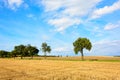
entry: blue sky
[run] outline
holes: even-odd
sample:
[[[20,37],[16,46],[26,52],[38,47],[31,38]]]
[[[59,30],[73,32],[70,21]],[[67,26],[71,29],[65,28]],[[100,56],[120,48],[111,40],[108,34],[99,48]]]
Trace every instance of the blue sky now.
[[[52,55],[74,55],[73,51],[73,47],[72,43],[79,37],[87,37],[92,43],[92,49],[90,52],[85,50],[85,55],[120,55],[120,34],[119,36],[120,30],[120,0],[0,0],[0,49],[2,50],[6,50],[10,51],[13,50],[15,45],[23,44],[25,45],[30,44],[37,47],[39,50],[42,42],[47,42],[52,48],[51,56]]]

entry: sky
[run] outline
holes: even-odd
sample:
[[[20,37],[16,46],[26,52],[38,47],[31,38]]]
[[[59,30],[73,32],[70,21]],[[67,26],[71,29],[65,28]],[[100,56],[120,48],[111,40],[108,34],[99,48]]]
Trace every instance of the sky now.
[[[73,47],[73,43],[77,38],[82,37],[88,38],[91,42],[92,43],[92,47],[91,51],[84,50],[84,54],[93,56],[96,55],[100,55],[102,56],[107,55],[111,56],[116,55],[120,55],[120,0],[0,0],[0,50],[5,50],[10,51],[14,49],[14,46],[22,44],[26,45],[31,44],[32,46],[36,46],[39,50],[41,48],[41,44],[44,42],[51,46],[52,50],[51,55],[63,55],[78,56],[76,55],[74,54]],[[42,54],[41,50],[39,54]],[[79,56],[80,54],[77,55]]]

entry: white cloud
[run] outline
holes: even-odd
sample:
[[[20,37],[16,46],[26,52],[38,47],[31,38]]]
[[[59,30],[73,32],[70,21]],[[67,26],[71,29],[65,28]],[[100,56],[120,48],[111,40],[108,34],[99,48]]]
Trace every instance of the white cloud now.
[[[53,49],[53,52],[67,52],[72,51],[72,47],[71,49],[68,45],[68,47],[58,47]]]
[[[110,40],[112,41],[108,40],[110,41],[106,40],[100,40],[102,41],[95,42],[93,45],[93,47],[91,53],[94,55],[115,55],[119,53],[120,53],[120,40]]]
[[[104,30],[110,30],[115,28],[120,27],[120,22],[119,20],[116,24],[108,23],[109,24],[105,25]]]
[[[67,0],[65,4],[66,4],[66,9],[62,12],[65,14],[71,16],[83,16],[87,14],[88,14],[88,13],[92,8],[96,6],[97,3],[101,1],[102,0],[91,0],[93,1],[85,0],[70,0],[72,1],[68,0]]]
[[[64,1],[60,0],[43,0],[42,3],[45,7],[45,11],[53,11],[58,9],[63,5]]]
[[[17,7],[18,9],[23,2],[23,0],[7,0],[7,2],[6,2],[9,8],[13,9],[11,10],[16,10]]]
[[[60,32],[65,30],[66,29],[71,26],[80,24],[81,18],[82,17],[88,14],[91,9],[95,7],[97,3],[98,3],[102,0],[90,0],[92,1],[86,0],[42,0],[42,3],[45,8],[45,11],[48,15],[48,13],[50,14],[51,12],[52,16],[51,14],[48,21],[49,24],[54,26],[56,29],[56,31]]]
[[[45,42],[46,41],[50,39],[50,36],[44,34],[43,36],[42,34],[42,38]]]
[[[54,26],[55,26],[57,32],[58,31],[62,31],[71,26],[76,24],[76,25],[80,24],[81,21],[78,19],[72,19],[68,17],[69,18],[67,18],[63,17],[65,18],[53,19],[49,20],[49,22],[48,23]]]
[[[37,20],[37,17],[33,14],[27,14],[27,17],[33,19],[33,20]]]
[[[118,1],[114,3],[114,4],[110,6],[106,6],[102,8],[97,9],[94,11],[93,12],[91,18],[93,19],[101,17],[103,15],[111,13],[117,10],[120,10],[120,0],[118,0]]]
[[[43,2],[42,2],[45,7],[45,11],[52,11],[59,10],[63,8],[63,12],[62,10],[63,13],[75,16],[78,15],[84,15],[89,12],[90,9],[94,7],[97,3],[101,1],[102,0],[91,0],[93,1],[85,0],[63,0],[65,1],[61,0],[43,0]]]

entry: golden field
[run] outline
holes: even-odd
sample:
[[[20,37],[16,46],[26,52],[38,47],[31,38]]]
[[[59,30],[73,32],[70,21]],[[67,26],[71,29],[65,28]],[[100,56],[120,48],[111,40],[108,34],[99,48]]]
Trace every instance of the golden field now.
[[[111,62],[103,61],[78,61],[60,60],[50,60],[55,58],[48,58],[49,60],[43,60],[45,59],[37,60],[30,60],[22,59],[24,60],[16,59],[0,59],[0,80],[120,80],[120,62],[115,62],[109,61]],[[91,57],[94,58],[101,59],[105,59],[105,57]],[[68,57],[69,60],[69,58],[71,59],[78,58],[76,57]],[[106,57],[107,60],[109,60],[112,57]],[[118,60],[119,60],[119,57],[116,57],[115,59]],[[91,59],[90,57],[86,57],[87,59]],[[78,57],[79,59],[81,58],[79,57]],[[113,61],[114,59],[113,57]]]

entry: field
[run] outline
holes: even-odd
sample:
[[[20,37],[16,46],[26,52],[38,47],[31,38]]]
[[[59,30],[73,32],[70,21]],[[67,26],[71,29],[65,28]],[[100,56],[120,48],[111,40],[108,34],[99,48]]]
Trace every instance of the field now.
[[[120,80],[120,61],[119,63],[120,58],[118,57],[87,57],[84,59],[88,59],[88,60],[84,61],[79,61],[77,60],[81,58],[79,57],[63,57],[63,61],[62,58],[50,58],[50,57],[46,59],[48,60],[42,59],[38,60],[36,59],[32,60],[24,59],[23,60],[17,59],[0,59],[0,80]],[[102,60],[104,61],[89,61],[89,60],[90,59],[95,59]],[[111,60],[109,62],[104,60]],[[115,61],[115,62],[112,61],[116,60]],[[59,60],[56,60],[57,59]]]

